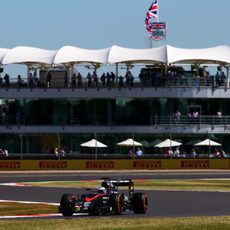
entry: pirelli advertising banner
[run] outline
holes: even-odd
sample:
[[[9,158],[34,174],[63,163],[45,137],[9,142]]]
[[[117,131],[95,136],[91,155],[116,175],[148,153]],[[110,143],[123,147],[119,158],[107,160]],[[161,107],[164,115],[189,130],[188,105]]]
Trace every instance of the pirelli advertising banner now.
[[[0,171],[15,170],[78,170],[118,170],[122,169],[133,170],[153,170],[176,169],[230,169],[230,159],[154,159],[150,160],[144,159],[130,159],[125,160],[21,160],[0,160]]]

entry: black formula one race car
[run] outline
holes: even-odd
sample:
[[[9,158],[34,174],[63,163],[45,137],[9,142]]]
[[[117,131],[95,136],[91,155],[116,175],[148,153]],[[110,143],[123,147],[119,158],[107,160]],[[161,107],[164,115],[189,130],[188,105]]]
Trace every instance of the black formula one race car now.
[[[59,209],[59,213],[62,213],[63,216],[71,216],[75,213],[87,213],[90,215],[97,215],[110,214],[119,215],[123,212],[130,210],[137,214],[145,214],[147,211],[148,202],[147,199],[147,195],[144,193],[134,193],[134,184],[132,180],[128,179],[116,179],[102,178],[101,188],[100,186],[98,190],[87,189],[89,192],[81,195],[79,193],[77,197],[72,194],[63,194],[61,198]],[[119,187],[126,187],[129,189],[124,191],[119,191]]]

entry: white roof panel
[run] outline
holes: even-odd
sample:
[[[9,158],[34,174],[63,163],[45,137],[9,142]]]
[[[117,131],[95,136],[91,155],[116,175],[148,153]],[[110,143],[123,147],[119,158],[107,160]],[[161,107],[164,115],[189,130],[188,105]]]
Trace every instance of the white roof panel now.
[[[38,48],[23,46],[19,46],[10,50],[3,59],[2,62],[4,64],[23,63],[36,63],[49,64],[53,64],[53,60],[55,56],[57,51],[51,50],[47,50]]]
[[[54,64],[74,63],[98,63],[102,64],[107,63],[110,48],[101,49],[95,50],[84,49],[76,47],[70,46],[65,46],[60,49],[59,50],[56,55],[54,60]]]
[[[220,46],[208,48],[198,49],[190,49],[176,48],[171,46],[167,46],[168,59],[168,63],[178,63],[193,64],[197,63],[200,64],[206,63],[204,64],[213,63],[230,63],[230,47],[228,46]]]
[[[137,63],[166,63],[167,61],[167,57],[166,46],[156,47],[158,48],[144,49],[131,49],[117,46],[113,46],[110,51],[108,62],[112,64],[117,63],[124,63],[128,62]]]

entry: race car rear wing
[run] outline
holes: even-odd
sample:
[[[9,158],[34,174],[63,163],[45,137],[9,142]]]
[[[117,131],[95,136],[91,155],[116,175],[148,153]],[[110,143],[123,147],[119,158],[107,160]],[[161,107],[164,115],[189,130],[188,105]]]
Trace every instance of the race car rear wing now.
[[[130,179],[115,179],[105,178],[101,178],[105,181],[109,181],[113,183],[113,185],[117,187],[118,186],[129,186],[127,187],[131,186],[134,186],[134,184],[132,180]]]

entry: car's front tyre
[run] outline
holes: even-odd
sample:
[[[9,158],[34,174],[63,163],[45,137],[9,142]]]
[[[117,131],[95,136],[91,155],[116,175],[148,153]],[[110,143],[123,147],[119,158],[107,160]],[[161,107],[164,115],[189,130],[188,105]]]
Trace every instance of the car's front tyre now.
[[[63,216],[72,216],[75,211],[75,205],[76,199],[74,195],[70,194],[63,194],[61,198],[59,209],[59,212],[62,213]]]

